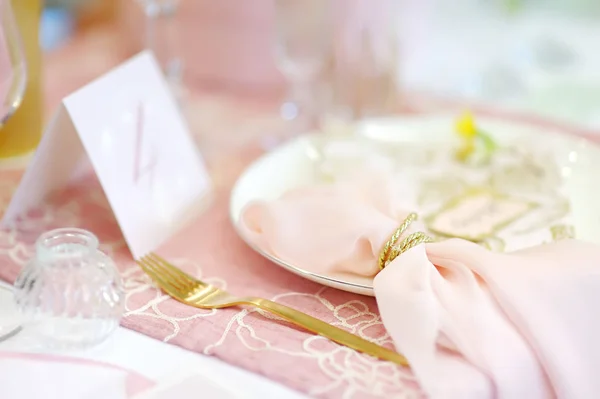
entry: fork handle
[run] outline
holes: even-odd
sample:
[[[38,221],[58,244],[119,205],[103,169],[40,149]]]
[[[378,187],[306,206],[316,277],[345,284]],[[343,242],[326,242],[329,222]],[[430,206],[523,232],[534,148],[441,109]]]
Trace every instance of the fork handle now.
[[[366,340],[354,334],[294,309],[272,301],[260,298],[251,298],[248,303],[276,315],[288,321],[309,331],[313,332],[340,344],[380,359],[390,361],[403,366],[408,366],[407,358],[396,352]]]

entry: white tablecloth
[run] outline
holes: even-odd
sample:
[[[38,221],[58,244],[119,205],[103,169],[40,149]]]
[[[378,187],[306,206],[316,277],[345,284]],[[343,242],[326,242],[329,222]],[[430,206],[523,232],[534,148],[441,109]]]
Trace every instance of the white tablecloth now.
[[[251,399],[280,398],[300,399],[306,397],[299,393],[261,376],[227,364],[215,358],[202,355],[171,345],[156,340],[124,328],[119,328],[110,339],[98,346],[87,350],[56,352],[51,353],[67,356],[79,357],[107,363],[125,368],[136,372],[158,383],[168,383],[182,375],[188,375],[194,373],[228,389],[235,393],[235,397]],[[0,351],[21,352],[47,352],[24,331],[0,342]],[[5,302],[0,302],[0,306],[6,306]]]

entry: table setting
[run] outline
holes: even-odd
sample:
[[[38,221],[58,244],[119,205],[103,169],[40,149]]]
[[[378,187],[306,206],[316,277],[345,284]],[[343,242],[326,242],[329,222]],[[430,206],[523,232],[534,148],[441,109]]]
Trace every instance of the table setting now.
[[[0,89],[4,104],[0,136],[27,130],[36,143],[18,142],[29,149],[10,148],[13,138],[0,143],[0,173],[2,215],[0,235],[0,395],[7,398],[162,398],[204,396],[214,398],[594,398],[600,390],[595,374],[600,352],[595,336],[600,332],[593,309],[600,283],[599,190],[592,184],[600,167],[600,145],[592,122],[554,119],[520,108],[496,106],[487,98],[467,98],[410,91],[399,70],[413,62],[403,40],[427,28],[417,17],[445,9],[434,1],[419,5],[383,0],[375,7],[368,1],[336,2],[278,0],[246,14],[239,9],[201,2],[157,0],[112,2],[104,11],[113,23],[75,36],[55,53],[44,55],[24,29],[43,8],[37,0],[19,9],[14,0],[1,0],[0,70],[10,71]],[[196,44],[213,62],[196,67],[192,40],[184,41],[203,14],[214,18],[214,44]],[[217,42],[234,43],[238,34],[247,47],[266,37],[257,59],[231,47],[231,60]],[[130,34],[135,25],[144,48],[132,51]],[[22,110],[46,116],[43,130]],[[67,2],[58,2],[61,12],[82,12]],[[233,73],[245,61],[256,74]],[[37,81],[44,66],[45,93]],[[488,15],[477,9],[473,21]],[[271,20],[273,31],[259,23]]]

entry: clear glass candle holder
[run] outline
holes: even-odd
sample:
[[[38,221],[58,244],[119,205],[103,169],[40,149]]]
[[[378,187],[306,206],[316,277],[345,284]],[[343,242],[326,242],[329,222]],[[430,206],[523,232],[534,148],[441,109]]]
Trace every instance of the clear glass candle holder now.
[[[97,237],[85,230],[72,228],[66,228],[49,231],[43,234],[37,239],[35,256],[24,268],[15,283],[15,300],[18,308],[24,316],[26,330],[43,340],[43,345],[55,348],[80,348],[95,345],[106,339],[118,326],[124,307],[124,292],[121,278],[112,259],[99,250],[99,243]]]

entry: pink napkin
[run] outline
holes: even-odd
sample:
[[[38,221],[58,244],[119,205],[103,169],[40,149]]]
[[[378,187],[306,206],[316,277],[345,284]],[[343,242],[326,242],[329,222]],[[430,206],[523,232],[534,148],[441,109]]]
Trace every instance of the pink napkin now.
[[[199,372],[194,372],[190,373],[189,370],[180,370],[175,373],[184,375],[178,375],[170,381],[162,382],[158,385],[137,395],[133,399],[163,399],[196,398],[219,399],[234,399],[243,397],[240,393],[241,389],[237,391],[235,386],[226,386],[221,383],[217,383]]]
[[[302,188],[288,192],[278,200],[267,202],[256,202],[246,207],[242,215],[241,229],[243,234],[258,246],[278,257],[315,273],[349,273],[373,277],[379,269],[376,261],[381,247],[406,216],[414,205],[407,200],[408,186],[393,178],[386,167],[378,164],[371,164],[366,168],[339,180],[336,184]]]
[[[402,188],[397,186],[391,176],[367,170],[331,185],[308,187],[289,192],[276,201],[250,203],[243,215],[243,233],[254,243],[272,254],[307,270],[319,273],[343,272],[375,277],[374,288],[382,319],[398,350],[406,356],[424,391],[432,398],[595,398],[600,396],[600,380],[596,376],[600,363],[600,323],[593,311],[600,298],[600,249],[590,244],[572,240],[537,246],[523,251],[506,254],[493,253],[473,243],[458,239],[420,245],[399,256],[378,274],[377,258],[384,243],[405,218],[409,209],[402,202]],[[406,234],[421,228],[417,223]]]
[[[0,352],[0,398],[5,399],[152,399],[166,399],[192,397],[201,392],[204,397],[214,399],[233,399],[239,396],[235,391],[216,382],[201,373],[186,369],[177,371],[164,381],[156,383],[134,372],[115,366],[85,359],[44,354],[32,353]]]
[[[153,382],[138,374],[121,368],[98,362],[82,359],[43,354],[0,352],[0,397],[4,399],[79,399],[83,398],[90,399],[99,398],[124,399],[131,398],[155,386]]]

